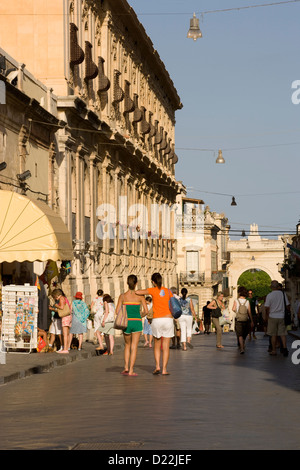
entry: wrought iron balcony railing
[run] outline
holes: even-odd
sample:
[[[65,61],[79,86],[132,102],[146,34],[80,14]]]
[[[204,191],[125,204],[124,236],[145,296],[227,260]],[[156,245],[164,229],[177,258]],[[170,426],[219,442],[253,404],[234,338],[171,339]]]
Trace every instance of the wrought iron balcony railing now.
[[[188,271],[186,272],[180,272],[180,282],[199,282],[203,283],[205,280],[205,273],[203,272],[192,271]]]

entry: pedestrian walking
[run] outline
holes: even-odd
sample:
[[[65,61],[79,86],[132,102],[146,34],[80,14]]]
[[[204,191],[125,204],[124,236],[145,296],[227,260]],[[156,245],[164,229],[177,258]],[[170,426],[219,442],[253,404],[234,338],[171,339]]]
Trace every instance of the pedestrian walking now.
[[[211,318],[212,310],[208,308],[208,306],[210,303],[210,301],[207,301],[207,304],[203,307],[202,312],[202,320],[204,324],[204,334],[210,334]]]
[[[114,345],[114,338],[115,332],[114,327],[115,311],[115,307],[114,302],[112,298],[109,294],[103,294],[103,301],[104,311],[100,327],[98,328],[99,332],[104,334],[105,341],[106,343],[107,351],[105,351],[103,355],[113,355]]]
[[[152,286],[154,287],[136,291],[137,295],[151,295],[153,303],[153,312],[152,329],[154,340],[154,347],[155,369],[153,374],[157,375],[161,373],[165,376],[169,374],[167,367],[169,359],[169,352],[170,340],[174,335],[174,326],[172,314],[169,308],[169,300],[174,294],[167,288],[162,285],[162,277],[160,273],[154,273],[151,278]],[[162,370],[160,365],[161,355],[161,349],[162,351]]]
[[[83,295],[81,292],[77,292],[75,295],[71,305],[72,317],[72,321],[69,333],[69,345],[68,349],[70,350],[73,337],[74,334],[78,335],[78,350],[82,350],[83,334],[87,332],[87,320],[90,314],[89,308],[83,300]]]
[[[253,321],[253,326],[250,328],[249,333],[249,338],[250,342],[252,338],[256,340],[257,338],[255,334],[255,333],[257,329],[259,312],[258,307],[258,302],[257,297],[254,296],[251,288],[249,291],[248,289],[248,296],[247,298],[250,304],[251,313]]]
[[[276,348],[277,339],[278,335],[281,339],[282,345],[282,350],[283,356],[288,357],[288,352],[286,338],[287,332],[285,323],[284,319],[285,315],[285,304],[290,309],[290,304],[288,299],[284,291],[282,291],[279,284],[277,280],[272,280],[271,285],[272,291],[267,295],[266,299],[265,304],[267,323],[267,334],[271,336],[271,340],[272,350],[270,351],[270,355],[275,356],[277,355]]]
[[[171,344],[170,349],[181,349],[181,333],[179,319],[174,319],[176,318],[173,319],[174,325],[174,335],[171,340],[172,342],[172,346]],[[176,287],[171,287],[170,289],[173,294],[173,295],[178,301],[180,300],[180,296],[178,295],[178,291]]]
[[[144,320],[143,329],[143,333],[145,341],[144,346],[145,347],[147,347],[152,348],[152,345],[153,337],[151,324],[150,324],[148,318],[147,320],[147,316],[145,316]],[[153,305],[152,304],[152,298],[149,296],[147,296],[145,300],[146,300],[147,308],[148,308],[148,312],[152,309]]]
[[[216,297],[216,299],[213,299],[207,306],[208,308],[212,310],[212,321],[215,327],[216,331],[216,345],[217,349],[223,349],[224,347],[222,344],[222,327],[220,326],[219,319],[222,315],[222,311],[225,309],[225,305],[223,302],[224,295],[223,292],[219,292]]]
[[[247,297],[248,292],[246,288],[241,286],[238,290],[238,298],[234,301],[232,309],[236,313],[235,324],[235,329],[239,347],[240,351],[240,354],[244,354],[245,350],[245,341],[249,333],[254,325],[252,316],[250,303]],[[251,322],[249,325],[249,317]]]
[[[65,354],[69,353],[69,332],[71,325],[72,319],[70,303],[64,293],[61,289],[55,289],[52,293],[53,298],[55,301],[55,306],[50,308],[54,311],[59,315],[59,311],[64,311],[68,310],[69,314],[61,318],[62,322],[63,342],[63,348],[55,352]]]
[[[262,296],[261,302],[259,305],[259,315],[261,318],[261,322],[263,326],[264,336],[267,336],[267,324],[266,313],[265,304],[266,296],[264,296],[263,298]]]
[[[134,367],[136,360],[138,345],[143,328],[141,312],[141,306],[143,315],[148,314],[148,309],[145,298],[137,295],[135,291],[138,280],[136,275],[129,275],[127,279],[128,291],[120,295],[117,305],[117,312],[121,308],[126,308],[128,320],[128,326],[123,332],[125,345],[124,352],[124,369],[121,374],[136,377],[138,374],[134,372]]]
[[[94,314],[94,326],[95,334],[97,338],[99,346],[96,349],[98,355],[98,351],[104,351],[103,340],[103,336],[101,332],[99,330],[103,317],[104,313],[103,292],[103,290],[99,289],[98,289],[96,297],[93,300],[91,304],[91,310]]]
[[[49,329],[50,338],[49,339],[49,352],[53,352],[54,343],[57,335],[59,338],[60,342],[60,346],[57,350],[63,350],[62,326],[62,321],[60,317],[58,316],[57,311],[51,307],[55,306],[50,304],[49,308],[51,313],[51,321]],[[50,302],[51,304],[51,300],[50,298]]]
[[[197,318],[191,298],[187,297],[188,292],[186,288],[181,289],[181,296],[179,301],[181,306],[182,312],[181,316],[179,318],[180,328],[181,332],[181,336],[182,350],[185,351],[187,350],[187,344],[191,348],[193,348],[191,341],[192,335],[193,317],[197,323]]]

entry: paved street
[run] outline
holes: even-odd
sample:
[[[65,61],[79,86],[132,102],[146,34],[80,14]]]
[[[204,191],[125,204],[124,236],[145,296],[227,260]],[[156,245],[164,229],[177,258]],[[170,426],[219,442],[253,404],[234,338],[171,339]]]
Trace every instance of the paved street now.
[[[248,342],[246,354],[242,356],[237,351],[235,333],[225,333],[223,337],[224,350],[216,350],[214,334],[193,336],[194,349],[186,351],[170,350],[169,376],[153,376],[153,351],[140,344],[136,366],[137,377],[122,376],[123,352],[120,345],[114,356],[91,357],[21,379],[12,381],[0,387],[0,414],[1,418],[0,437],[1,449],[118,449],[149,450],[250,449],[299,449],[299,411],[300,365],[292,364],[291,355],[287,358],[269,356],[267,352],[268,340],[259,332],[257,341]],[[292,354],[291,344],[296,338],[288,337],[289,348]],[[49,361],[54,353],[43,355]],[[1,376],[6,365],[0,367]],[[80,353],[72,350],[73,356]]]

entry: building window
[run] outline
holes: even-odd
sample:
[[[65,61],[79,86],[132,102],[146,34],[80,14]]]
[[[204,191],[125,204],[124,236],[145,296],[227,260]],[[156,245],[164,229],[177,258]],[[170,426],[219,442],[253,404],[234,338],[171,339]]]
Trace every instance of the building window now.
[[[187,275],[191,274],[192,275],[199,272],[199,252],[197,251],[187,251],[186,254],[186,267]]]

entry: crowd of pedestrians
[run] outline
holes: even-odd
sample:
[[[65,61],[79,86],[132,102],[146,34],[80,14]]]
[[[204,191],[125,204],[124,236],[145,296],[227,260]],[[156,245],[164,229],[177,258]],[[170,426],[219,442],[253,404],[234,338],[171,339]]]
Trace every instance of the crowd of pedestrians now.
[[[228,308],[224,300],[224,294],[220,291],[214,299],[208,301],[202,308],[202,317],[198,318],[192,301],[186,288],[182,289],[179,296],[176,287],[169,288],[163,285],[161,273],[154,273],[151,279],[152,287],[145,289],[137,289],[138,279],[135,275],[129,275],[127,281],[127,290],[120,295],[116,303],[111,296],[99,289],[89,308],[85,302],[81,292],[77,292],[70,303],[61,289],[55,289],[52,293],[51,315],[52,319],[49,331],[49,345],[51,349],[57,335],[61,343],[56,353],[68,355],[75,334],[79,351],[82,347],[83,336],[87,331],[87,322],[91,312],[93,316],[94,330],[98,345],[96,349],[98,355],[114,355],[115,318],[120,309],[126,311],[128,322],[123,332],[124,342],[124,368],[121,375],[138,376],[134,370],[140,338],[144,337],[144,348],[153,348],[154,356],[154,375],[169,375],[168,366],[170,349],[179,348],[183,351],[193,347],[192,340],[193,334],[201,331],[207,335],[214,331],[216,338],[216,349],[223,349],[222,340],[224,322],[233,325],[237,339],[237,346],[241,354],[245,354],[246,339],[256,339],[257,328],[263,326],[264,335],[269,337],[269,354],[275,356],[279,345],[284,356],[288,355],[286,340],[287,324],[286,316],[290,313],[290,302],[277,281],[272,281],[270,293],[259,303],[252,290],[242,287],[238,287],[238,294],[232,305],[233,317],[228,321]],[[169,300],[173,297],[178,301],[181,311],[179,318],[174,318]]]

